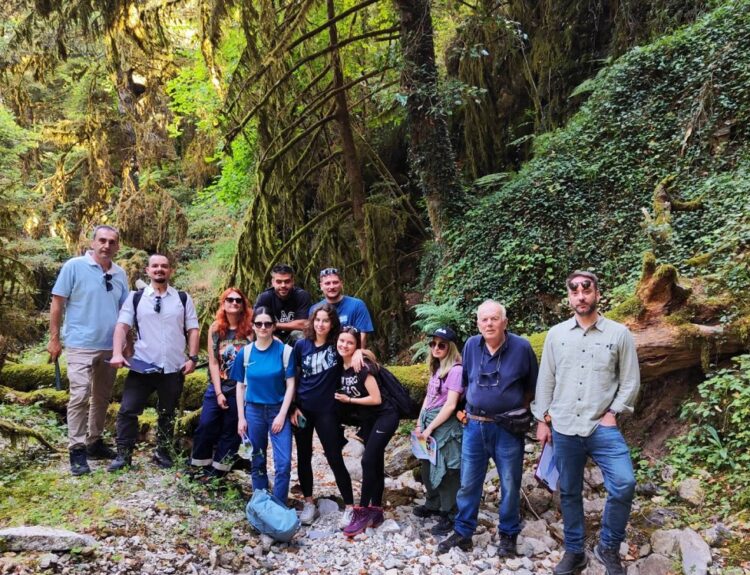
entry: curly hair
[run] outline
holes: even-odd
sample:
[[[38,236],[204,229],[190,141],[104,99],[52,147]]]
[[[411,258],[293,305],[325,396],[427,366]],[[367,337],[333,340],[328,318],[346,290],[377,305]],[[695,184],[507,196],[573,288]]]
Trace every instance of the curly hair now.
[[[335,346],[339,334],[341,330],[341,326],[339,317],[335,307],[328,303],[325,303],[315,309],[308,319],[308,322],[304,329],[304,337],[314,342],[316,335],[314,329],[314,320],[318,313],[322,311],[326,312],[331,322],[331,329],[326,338],[326,343]]]
[[[238,294],[243,300],[241,313],[235,335],[236,339],[251,339],[254,333],[252,329],[253,311],[246,296],[239,288],[233,287],[228,287],[221,295],[219,299],[219,307],[216,313],[215,320],[216,318],[215,329],[221,339],[223,339],[229,329],[229,322],[224,307],[224,303],[229,294],[234,293]]]

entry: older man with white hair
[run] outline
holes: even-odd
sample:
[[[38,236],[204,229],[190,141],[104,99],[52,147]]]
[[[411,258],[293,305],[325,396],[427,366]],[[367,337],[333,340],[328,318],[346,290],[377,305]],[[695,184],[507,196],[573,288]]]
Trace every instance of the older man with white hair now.
[[[438,551],[443,554],[455,546],[468,551],[472,546],[472,536],[476,529],[479,506],[489,459],[493,459],[498,470],[501,489],[498,556],[512,556],[516,554],[516,539],[520,530],[520,495],[524,450],[524,432],[530,426],[531,418],[528,408],[536,383],[538,368],[537,360],[528,341],[507,331],[506,309],[496,301],[487,300],[477,309],[477,324],[480,334],[468,339],[462,351],[464,386],[466,390],[468,421],[464,430],[461,463],[461,486],[457,496],[457,512],[454,523],[454,533],[439,544]]]

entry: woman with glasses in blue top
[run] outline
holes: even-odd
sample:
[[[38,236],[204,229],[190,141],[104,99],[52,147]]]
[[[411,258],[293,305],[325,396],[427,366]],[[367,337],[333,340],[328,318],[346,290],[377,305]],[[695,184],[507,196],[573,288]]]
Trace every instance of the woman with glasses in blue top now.
[[[276,323],[271,310],[265,307],[259,307],[254,310],[253,330],[256,340],[242,349],[237,355],[231,375],[237,381],[238,433],[241,437],[247,434],[252,445],[252,467],[251,476],[253,489],[269,489],[266,456],[269,435],[273,451],[274,474],[273,495],[286,505],[289,487],[291,467],[292,431],[288,415],[295,391],[295,362],[291,347],[274,338],[273,334]]]

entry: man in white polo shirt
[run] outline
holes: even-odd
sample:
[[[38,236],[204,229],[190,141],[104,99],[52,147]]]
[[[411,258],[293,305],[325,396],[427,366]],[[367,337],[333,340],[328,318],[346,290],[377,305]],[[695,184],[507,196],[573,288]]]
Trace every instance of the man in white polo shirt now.
[[[163,468],[173,467],[173,460],[171,454],[173,449],[174,415],[183,388],[184,376],[195,370],[199,345],[199,323],[192,299],[183,292],[179,292],[168,283],[173,271],[167,256],[156,254],[150,257],[146,270],[151,282],[142,292],[132,292],[123,305],[114,334],[112,365],[117,368],[128,366],[130,370],[125,381],[121,405],[116,421],[117,457],[107,469],[111,472],[130,466],[138,431],[138,416],[142,414],[150,395],[155,391],[158,397],[158,414],[157,447],[153,456],[154,463]],[[128,331],[132,326],[136,327],[137,336],[133,357],[128,360],[122,356]],[[190,351],[186,358],[185,347]]]
[[[68,260],[63,266],[53,288],[50,312],[50,339],[47,349],[52,363],[62,354],[62,339],[65,345],[70,395],[67,410],[67,417],[71,474],[78,476],[90,472],[87,456],[93,459],[112,459],[115,455],[113,450],[104,443],[102,438],[107,408],[111,399],[116,370],[110,366],[113,333],[119,311],[128,293],[128,283],[125,271],[112,261],[119,249],[119,232],[113,227],[102,225],[95,227],[90,250],[85,255]],[[64,325],[61,333],[63,314]]]

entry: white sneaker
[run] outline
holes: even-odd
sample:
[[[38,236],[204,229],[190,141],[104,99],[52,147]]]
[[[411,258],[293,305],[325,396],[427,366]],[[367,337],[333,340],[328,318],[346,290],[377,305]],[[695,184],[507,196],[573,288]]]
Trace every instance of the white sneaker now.
[[[319,515],[319,511],[314,503],[306,502],[305,501],[303,509],[300,515],[300,520],[303,525],[311,525],[314,521]]]
[[[347,506],[345,509],[339,522],[339,529],[343,529],[349,525],[352,521],[353,515],[353,510],[354,510],[353,506]]]

